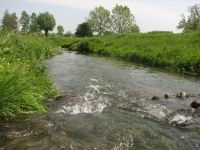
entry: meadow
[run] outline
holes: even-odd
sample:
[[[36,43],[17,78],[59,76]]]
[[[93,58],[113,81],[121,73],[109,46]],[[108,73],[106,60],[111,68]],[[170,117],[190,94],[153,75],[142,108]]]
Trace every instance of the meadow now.
[[[151,66],[163,68],[167,68],[171,70],[174,70],[178,72],[184,72],[196,75],[200,75],[200,32],[181,33],[177,34],[170,32],[148,32],[150,33],[132,34],[113,35],[107,36],[103,36],[88,38],[81,39],[78,43],[76,43],[69,47],[70,50],[76,50],[82,53],[93,53],[106,56],[113,57],[130,61],[142,63]]]
[[[47,109],[44,104],[44,100],[50,97],[52,97],[59,93],[54,85],[52,80],[49,76],[47,71],[43,63],[44,60],[58,53],[58,47],[63,44],[69,42],[73,41],[75,39],[60,37],[52,37],[46,38],[41,35],[37,34],[26,35],[22,35],[18,33],[0,30],[0,119],[9,119],[13,117],[17,114],[29,111],[36,111],[45,112]]]
[[[110,35],[104,36],[98,36],[83,38],[73,38],[57,36],[51,36],[46,38],[41,34],[29,34],[24,35],[17,33],[0,30],[0,119],[10,119],[19,113],[35,111],[45,112],[47,109],[44,102],[47,98],[55,97],[59,92],[56,88],[43,63],[44,60],[59,53],[59,47],[62,46],[80,53],[87,54],[96,54],[140,63],[155,67],[166,68],[180,72],[185,72],[196,75],[200,75],[200,33],[198,32],[182,33],[176,34],[169,32],[155,32],[135,34]]]

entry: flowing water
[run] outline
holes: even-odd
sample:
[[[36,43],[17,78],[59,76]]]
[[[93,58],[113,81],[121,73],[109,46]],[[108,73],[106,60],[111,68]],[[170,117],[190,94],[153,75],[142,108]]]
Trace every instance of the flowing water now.
[[[192,115],[189,106],[195,97],[180,99],[173,96],[175,93],[183,90],[195,94],[200,94],[200,81],[196,79],[168,73],[138,65],[128,62],[92,56],[79,55],[69,52],[50,58],[46,63],[50,73],[55,81],[56,86],[61,90],[63,97],[59,97],[55,100],[48,99],[45,104],[49,107],[49,112],[44,114],[36,113],[29,115],[20,115],[15,120],[0,122],[0,150],[8,149],[49,150],[65,149],[70,150],[171,150],[196,150],[200,149],[200,119],[199,115]],[[169,99],[163,98],[164,94],[172,95]],[[154,96],[158,96],[159,100],[150,100]]]

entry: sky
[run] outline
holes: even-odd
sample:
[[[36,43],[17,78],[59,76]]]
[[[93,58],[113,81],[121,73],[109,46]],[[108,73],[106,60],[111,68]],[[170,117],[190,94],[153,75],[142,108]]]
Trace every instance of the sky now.
[[[111,11],[115,6],[116,4],[126,6],[128,6],[135,18],[137,25],[139,25],[141,32],[158,31],[166,31],[181,32],[176,28],[180,19],[180,14],[187,14],[188,7],[192,6],[195,4],[200,3],[200,0],[0,0],[0,21],[2,18],[4,12],[7,8],[9,12],[15,12],[20,19],[21,12],[24,10],[30,14],[33,12],[37,13],[47,11],[54,15],[56,22],[56,26],[61,25],[65,28],[65,32],[70,31],[73,33],[76,29],[77,25],[85,21],[89,14],[89,12],[100,5],[107,9]],[[56,27],[53,31],[56,32]]]

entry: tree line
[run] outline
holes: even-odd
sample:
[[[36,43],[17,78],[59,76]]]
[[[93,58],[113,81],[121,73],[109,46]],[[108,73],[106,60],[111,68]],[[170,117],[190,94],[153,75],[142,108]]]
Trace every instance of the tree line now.
[[[138,25],[136,24],[134,15],[131,12],[128,6],[116,5],[112,10],[111,12],[103,7],[103,6],[96,7],[88,13],[90,14],[84,23],[78,25],[77,29],[75,34],[78,36],[86,36],[84,35],[91,36],[93,32],[94,33],[99,34],[97,35],[114,34],[131,33],[135,32],[137,33],[140,31]]]
[[[131,12],[128,6],[117,5],[110,11],[101,6],[97,7],[90,11],[88,16],[85,21],[80,24],[78,24],[75,33],[76,37],[92,36],[94,33],[98,35],[118,34],[129,33],[139,33],[140,31],[139,27],[136,23],[134,15]],[[56,25],[56,22],[54,16],[48,12],[41,13],[37,14],[33,12],[30,16],[26,11],[22,11],[21,16],[18,21],[16,13],[10,13],[6,10],[3,17],[1,21],[2,23],[1,28],[8,30],[19,30],[19,24],[22,33],[31,33],[44,31],[46,36],[48,36],[49,31],[52,31]],[[186,18],[185,15],[181,15],[181,19],[178,24],[177,28],[183,30],[183,32],[194,31],[200,31],[200,4],[196,4],[188,9],[189,14]],[[64,29],[62,25],[58,25],[57,28],[57,32],[59,35],[63,35]],[[72,33],[69,31],[65,34],[70,37]]]
[[[134,16],[131,12],[129,8],[127,6],[117,5],[112,9],[112,11],[111,12],[103,7],[102,6],[96,7],[91,11],[90,10],[89,15],[85,22],[79,24],[76,30],[76,35],[81,37],[84,36],[92,36],[92,33],[96,32],[98,35],[113,34],[134,33],[139,33],[140,31],[139,27],[136,23]],[[183,32],[198,31],[200,31],[200,4],[196,4],[188,8],[188,15],[186,18],[184,14],[181,15],[181,18],[177,27],[177,29],[182,29]]]
[[[30,33],[41,32],[42,30],[45,32],[45,36],[48,36],[49,31],[52,31],[54,28],[56,24],[56,22],[54,16],[48,12],[40,13],[37,15],[34,11],[30,16],[26,11],[22,11],[21,16],[18,20],[18,18],[16,15],[16,13],[9,13],[7,9],[4,13],[4,15],[1,21],[2,23],[1,28],[7,30],[11,31],[14,30],[18,31],[19,30],[19,26],[21,26],[21,32],[24,33]],[[58,34],[62,35],[64,31],[64,30],[63,26],[59,25],[57,28],[58,32]]]

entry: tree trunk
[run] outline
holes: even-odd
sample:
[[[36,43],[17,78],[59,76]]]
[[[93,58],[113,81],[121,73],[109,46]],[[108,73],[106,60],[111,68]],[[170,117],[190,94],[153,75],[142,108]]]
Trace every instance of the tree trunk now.
[[[45,36],[48,37],[48,30],[45,30]]]

